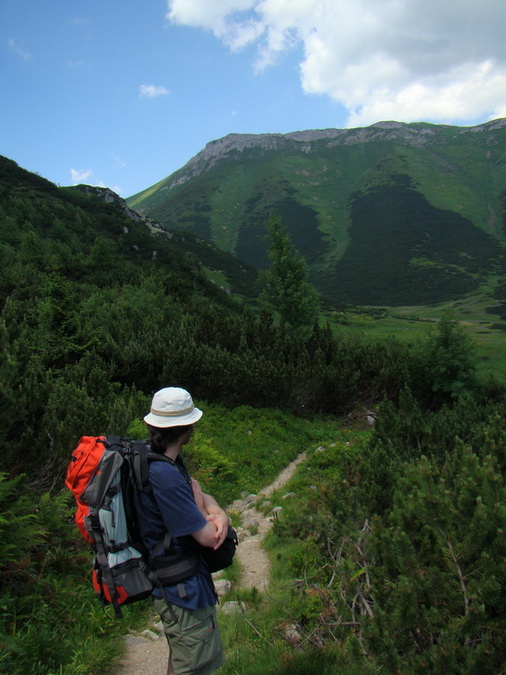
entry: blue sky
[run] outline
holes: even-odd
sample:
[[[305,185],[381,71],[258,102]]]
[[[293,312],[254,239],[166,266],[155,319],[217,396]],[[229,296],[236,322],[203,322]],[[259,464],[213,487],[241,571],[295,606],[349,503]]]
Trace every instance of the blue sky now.
[[[107,186],[126,197],[147,188],[181,167],[210,141],[232,133],[285,133],[305,129],[364,126],[386,119],[472,125],[506,115],[506,5],[504,0],[140,0],[89,0],[85,3],[69,0],[0,0],[0,67],[2,102],[0,117],[0,153],[62,186],[79,182]]]

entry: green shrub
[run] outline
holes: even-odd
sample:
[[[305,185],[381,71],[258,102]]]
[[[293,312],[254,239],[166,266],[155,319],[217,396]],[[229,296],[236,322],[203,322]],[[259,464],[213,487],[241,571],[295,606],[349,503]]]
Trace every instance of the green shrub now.
[[[0,660],[0,672],[17,674],[34,673],[50,675],[56,672],[79,673],[99,672],[108,666],[112,655],[119,653],[120,647],[116,637],[122,623],[108,616],[99,605],[91,585],[91,557],[73,522],[73,499],[68,491],[38,494],[28,488],[22,477],[10,479],[0,475],[0,531],[2,542],[0,553],[0,638],[2,645]],[[85,652],[89,662],[83,665],[80,660]]]

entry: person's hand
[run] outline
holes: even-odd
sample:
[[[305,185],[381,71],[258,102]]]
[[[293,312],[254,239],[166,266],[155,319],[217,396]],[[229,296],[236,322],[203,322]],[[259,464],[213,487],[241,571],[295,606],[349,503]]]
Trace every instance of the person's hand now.
[[[215,536],[216,542],[215,546],[212,548],[215,550],[219,548],[223,542],[226,537],[228,531],[229,519],[227,515],[223,510],[219,512],[210,514],[207,516],[207,520],[211,521],[215,524],[216,528],[216,532]]]

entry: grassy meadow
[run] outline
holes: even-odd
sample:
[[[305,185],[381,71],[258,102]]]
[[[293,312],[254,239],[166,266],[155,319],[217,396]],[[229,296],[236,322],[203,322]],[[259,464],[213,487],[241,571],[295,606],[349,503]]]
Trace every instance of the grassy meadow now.
[[[327,318],[336,332],[353,330],[372,338],[386,340],[393,338],[401,342],[413,343],[424,339],[435,330],[434,326],[441,317],[447,314],[465,328],[475,345],[478,363],[478,374],[484,378],[492,376],[502,383],[506,383],[506,324],[499,315],[487,311],[492,305],[490,297],[490,287],[483,287],[479,291],[453,303],[443,303],[435,305],[419,306],[359,308],[329,313]]]

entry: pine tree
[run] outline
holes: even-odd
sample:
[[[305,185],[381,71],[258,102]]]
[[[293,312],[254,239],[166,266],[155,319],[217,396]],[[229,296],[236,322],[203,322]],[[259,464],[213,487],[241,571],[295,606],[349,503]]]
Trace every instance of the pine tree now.
[[[279,217],[271,215],[266,224],[266,228],[270,242],[268,253],[271,264],[269,270],[261,273],[260,282],[262,289],[260,300],[271,309],[279,313],[281,323],[296,328],[301,328],[315,325],[319,307],[319,297],[317,292],[307,280],[307,270],[305,261],[301,254],[293,247],[289,235],[283,226]]]
[[[431,377],[432,390],[431,407],[436,408],[445,402],[451,402],[475,388],[475,375],[476,363],[475,346],[470,338],[459,324],[445,314],[438,323],[437,330],[429,339],[426,345],[425,352],[426,367]]]

